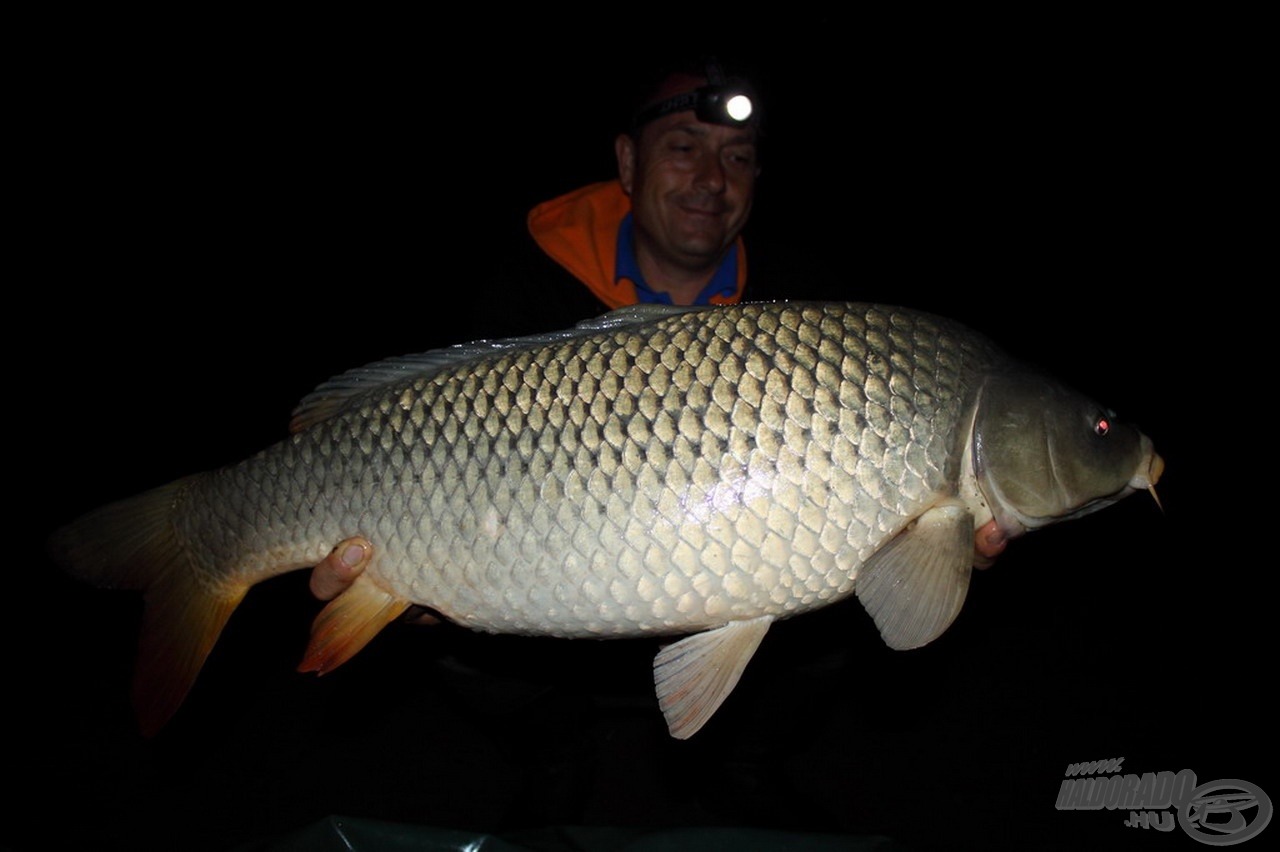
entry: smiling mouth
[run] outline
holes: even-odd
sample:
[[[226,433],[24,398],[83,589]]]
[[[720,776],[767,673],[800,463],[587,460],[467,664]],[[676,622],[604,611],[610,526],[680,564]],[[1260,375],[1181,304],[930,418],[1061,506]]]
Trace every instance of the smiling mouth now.
[[[681,205],[680,210],[687,215],[703,218],[719,218],[725,211],[721,208],[717,207],[709,208],[693,207]]]
[[[675,199],[677,206],[682,210],[692,215],[711,216],[718,216],[723,214],[727,209],[722,199],[715,196],[699,195],[693,195]]]

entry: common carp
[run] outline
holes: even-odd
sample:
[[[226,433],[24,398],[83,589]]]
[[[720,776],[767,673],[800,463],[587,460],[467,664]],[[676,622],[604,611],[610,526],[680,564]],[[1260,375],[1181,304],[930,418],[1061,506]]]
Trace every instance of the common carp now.
[[[143,732],[155,733],[180,706],[228,618],[251,586],[270,577],[315,565],[348,536],[365,535],[376,549],[368,569],[317,616],[302,670],[329,671],[358,652],[379,630],[414,605],[476,631],[566,637],[680,637],[659,649],[653,666],[658,701],[672,735],[684,739],[702,727],[732,690],[771,623],[857,596],[891,648],[920,648],[946,631],[964,603],[971,571],[1019,534],[1108,506],[1136,490],[1153,490],[1164,466],[1149,438],[1085,396],[1014,360],[988,339],[951,320],[907,308],[862,303],[780,302],[697,308],[625,307],[564,331],[499,341],[482,341],[374,363],[335,377],[300,403],[287,439],[242,462],[186,478],[90,512],[53,534],[50,553],[72,573],[101,586],[140,589],[146,596],[133,698]]]

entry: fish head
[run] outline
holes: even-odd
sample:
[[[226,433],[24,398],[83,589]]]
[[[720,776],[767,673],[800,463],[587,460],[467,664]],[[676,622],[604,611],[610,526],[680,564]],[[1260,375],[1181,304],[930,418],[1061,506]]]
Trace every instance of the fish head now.
[[[1141,489],[1155,496],[1154,487],[1163,470],[1164,463],[1145,434],[1087,396],[1047,376],[1029,371],[1013,371],[989,377],[982,388],[973,421],[972,448],[976,481],[1005,539],[1046,525],[1086,515],[1110,505]]]

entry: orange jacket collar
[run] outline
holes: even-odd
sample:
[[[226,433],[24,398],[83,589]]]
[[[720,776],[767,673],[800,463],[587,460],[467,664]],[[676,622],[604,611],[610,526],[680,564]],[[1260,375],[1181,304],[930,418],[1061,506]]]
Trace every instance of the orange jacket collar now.
[[[544,251],[581,281],[610,308],[636,304],[638,300],[634,283],[626,278],[618,279],[616,272],[617,245],[620,223],[630,210],[630,201],[617,179],[589,185],[538,205],[529,214],[527,224],[532,237]],[[740,300],[746,280],[746,261],[743,241],[739,238],[734,242],[738,265],[737,290],[731,297],[712,296],[711,303],[731,303]]]

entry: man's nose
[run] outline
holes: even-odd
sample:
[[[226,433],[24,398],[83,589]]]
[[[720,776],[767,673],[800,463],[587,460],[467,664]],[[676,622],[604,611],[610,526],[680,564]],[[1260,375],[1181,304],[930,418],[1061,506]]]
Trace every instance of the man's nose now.
[[[717,154],[708,152],[699,158],[698,172],[696,176],[696,186],[701,190],[717,193],[724,191],[726,182],[724,165]]]

